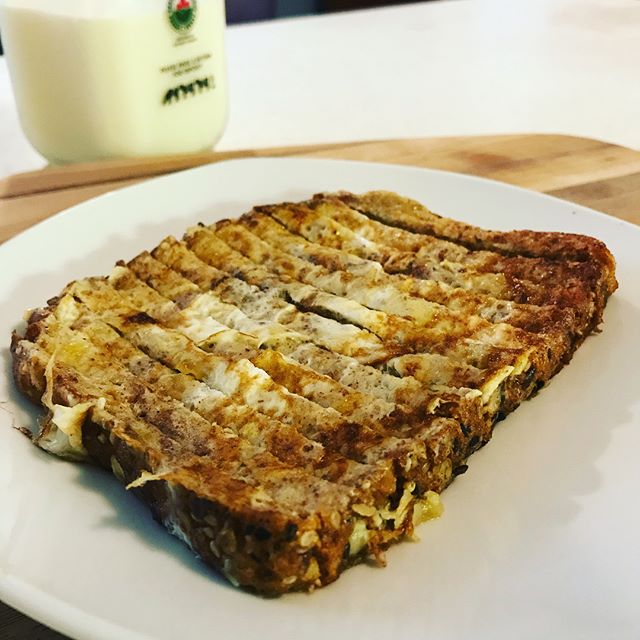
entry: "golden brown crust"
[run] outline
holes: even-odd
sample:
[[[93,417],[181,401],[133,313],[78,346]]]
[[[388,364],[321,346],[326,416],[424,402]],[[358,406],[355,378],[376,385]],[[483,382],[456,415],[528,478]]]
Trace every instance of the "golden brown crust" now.
[[[537,264],[557,268],[559,274],[567,274],[571,281],[563,288],[562,281],[554,280],[555,287],[551,287],[545,296],[544,289],[531,301],[535,304],[541,304],[545,298],[553,304],[575,308],[584,303],[583,297],[586,288],[595,299],[596,313],[596,324],[601,321],[601,312],[607,297],[613,293],[617,287],[614,258],[604,243],[597,239],[576,234],[522,230],[505,232],[484,230],[480,228],[436,215],[417,202],[386,192],[371,192],[360,197],[349,194],[340,195],[340,199],[375,217],[382,215],[388,221],[394,220],[400,226],[416,232],[457,243],[473,251],[490,251],[507,258],[496,259],[500,269],[506,268],[511,281],[514,296],[524,303],[531,294],[517,276],[522,277],[531,264],[531,259],[538,259]],[[589,317],[587,332],[594,327],[593,317]],[[517,268],[520,261],[522,268]]]
[[[487,231],[434,215],[420,204],[385,191],[362,194],[319,194],[309,201],[258,207],[238,220],[190,229],[181,242],[169,237],[157,247],[117,266],[109,277],[78,280],[30,316],[24,336],[12,335],[13,374],[18,388],[47,411],[33,442],[59,456],[96,462],[111,471],[149,505],[155,517],[234,583],[268,595],[315,588],[335,580],[344,569],[370,555],[382,563],[383,550],[412,530],[433,498],[466,469],[466,458],[490,439],[495,424],[537,391],[565,364],[585,337],[599,325],[607,298],[616,287],[614,258],[599,240],[569,234]]]

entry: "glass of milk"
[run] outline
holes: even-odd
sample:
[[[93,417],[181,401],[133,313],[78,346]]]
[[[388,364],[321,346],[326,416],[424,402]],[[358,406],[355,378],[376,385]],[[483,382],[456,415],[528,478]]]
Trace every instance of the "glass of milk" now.
[[[196,152],[211,148],[224,132],[228,109],[224,38],[225,19],[224,0],[0,0],[0,29],[23,130],[34,147],[52,163],[63,163],[118,158]]]

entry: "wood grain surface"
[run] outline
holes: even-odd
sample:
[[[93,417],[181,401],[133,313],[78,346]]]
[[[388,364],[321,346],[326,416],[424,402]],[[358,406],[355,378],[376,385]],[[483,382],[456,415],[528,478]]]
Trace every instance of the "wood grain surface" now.
[[[584,205],[640,225],[640,152],[594,140],[556,135],[504,135],[493,136],[392,140],[202,154],[189,156],[123,161],[49,168],[0,180],[0,242],[59,211],[100,194],[152,177],[212,162],[241,157],[296,156],[343,159],[411,165],[448,170],[491,178],[549,194]],[[0,603],[0,639],[5,640],[65,640],[62,636]],[[518,220],[514,217],[513,226],[518,227]]]
[[[640,152],[594,140],[556,135],[511,135],[507,136],[492,136],[394,140],[200,154],[196,155],[133,160],[49,168],[0,180],[0,242],[57,212],[93,197],[147,178],[212,162],[241,157],[291,156],[323,158],[335,158],[404,164],[443,169],[487,177],[555,195],[593,208],[635,223],[640,223]]]

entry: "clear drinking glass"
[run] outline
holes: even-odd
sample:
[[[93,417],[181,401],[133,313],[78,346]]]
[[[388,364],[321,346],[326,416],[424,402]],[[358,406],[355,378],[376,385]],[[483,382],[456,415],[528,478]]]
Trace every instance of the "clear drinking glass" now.
[[[195,152],[211,148],[224,132],[228,108],[224,37],[225,19],[224,0],[32,0],[0,0],[0,29],[23,130],[34,147],[51,162],[62,163],[113,158]]]

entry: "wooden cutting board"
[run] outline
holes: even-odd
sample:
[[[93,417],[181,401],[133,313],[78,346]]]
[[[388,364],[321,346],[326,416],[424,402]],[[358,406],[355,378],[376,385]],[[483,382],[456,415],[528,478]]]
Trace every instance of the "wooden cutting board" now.
[[[195,156],[151,159],[49,168],[0,180],[0,242],[57,212],[95,196],[151,177],[216,161],[241,157],[296,156],[331,158],[402,164],[449,170],[486,177],[525,187],[579,203],[640,225],[640,152],[590,139],[555,135],[507,135],[496,136],[410,139],[351,143],[202,154]],[[21,640],[64,640],[61,636],[0,603],[0,637]],[[517,211],[512,226],[518,227]]]
[[[544,192],[588,206],[640,225],[640,152],[591,139],[554,135],[510,135],[500,136],[409,139],[294,147],[202,154],[198,155],[55,167],[0,180],[0,243],[54,213],[92,197],[147,178],[211,162],[240,157],[293,156],[334,158],[403,164],[442,169],[483,176]]]

